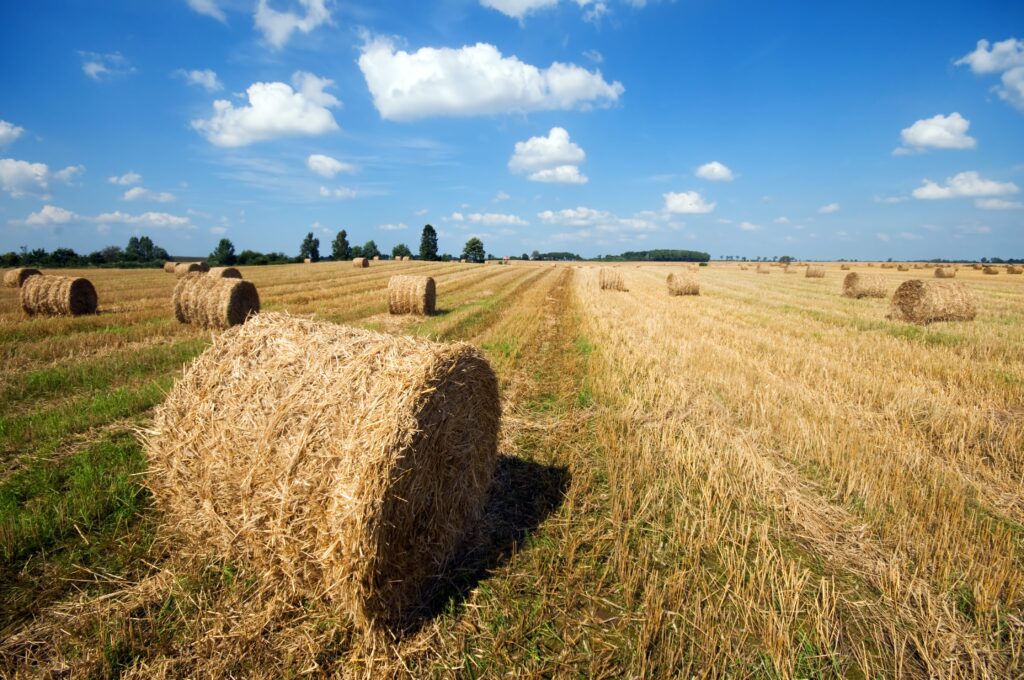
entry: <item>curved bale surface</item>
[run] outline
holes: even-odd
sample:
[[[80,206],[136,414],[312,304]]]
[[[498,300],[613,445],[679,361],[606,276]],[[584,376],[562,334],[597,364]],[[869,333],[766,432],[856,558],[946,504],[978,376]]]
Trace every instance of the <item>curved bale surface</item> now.
[[[24,311],[30,315],[65,316],[74,316],[97,313],[98,297],[92,282],[84,278],[79,278],[37,275],[27,278],[21,288],[21,304]]]
[[[166,261],[163,266],[163,271],[166,273],[175,273],[176,269],[178,263],[173,261]]]
[[[353,258],[352,262],[355,267],[360,268],[364,268],[369,266],[369,263],[367,259],[363,257],[356,257],[358,258]]]
[[[887,285],[884,277],[880,275],[851,272],[844,278],[843,291],[843,296],[859,299],[868,297],[877,298],[884,298],[887,294]]]
[[[822,267],[817,267],[807,266],[805,273],[805,278],[825,278],[825,269]]]
[[[190,274],[178,280],[173,293],[172,302],[176,319],[180,322],[198,325],[205,328],[223,329],[242,324],[252,315],[256,315],[261,307],[256,286],[252,282],[231,278],[217,278],[201,274]]]
[[[983,269],[983,274],[988,275],[998,275],[1000,271],[996,268],[991,266],[985,266]]]
[[[770,267],[766,265],[758,265],[756,271],[759,274],[770,274],[771,272]]]
[[[969,288],[956,281],[915,279],[906,281],[899,286],[893,296],[888,318],[893,320],[923,324],[946,321],[972,321],[976,315],[976,308],[974,297]]]
[[[700,295],[698,274],[694,271],[688,271],[686,272],[676,272],[670,273],[667,277],[667,283],[669,296]]]
[[[15,268],[4,273],[4,286],[14,288],[20,288],[29,277],[43,274],[37,269],[31,268]]]
[[[840,267],[841,270],[847,271],[851,269],[850,265],[846,264],[842,264]]]
[[[955,278],[956,274],[956,270],[950,267],[939,267],[934,270],[934,278]]]
[[[145,446],[149,461],[149,485],[158,506],[189,542],[207,554],[214,550],[254,569],[284,594],[329,599],[366,631],[403,624],[421,605],[425,587],[443,568],[466,529],[480,517],[495,468],[501,407],[496,376],[479,351],[466,343],[445,344],[417,338],[390,335],[273,313],[262,315],[215,338],[211,347],[197,358],[157,412]]]
[[[175,267],[175,276],[179,279],[193,273],[205,273],[209,271],[209,266],[204,262],[190,262],[186,263],[177,263]]]
[[[1019,275],[1024,273],[1024,269],[1018,266],[1010,265],[1006,269],[1006,273],[1009,275]]]
[[[605,290],[625,291],[626,290],[622,273],[614,268],[603,267],[599,269],[599,283],[600,289]]]
[[[408,314],[431,315],[435,313],[436,297],[436,287],[434,279],[428,276],[396,275],[389,278],[388,289],[389,310],[390,314]]]
[[[209,269],[208,276],[215,278],[223,278],[242,279],[241,271],[234,267],[214,267]]]

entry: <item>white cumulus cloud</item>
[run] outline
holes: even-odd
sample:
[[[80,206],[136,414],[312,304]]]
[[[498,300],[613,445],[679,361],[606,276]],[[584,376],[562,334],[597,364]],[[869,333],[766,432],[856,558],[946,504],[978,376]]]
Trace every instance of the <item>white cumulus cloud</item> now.
[[[183,79],[187,84],[201,88],[209,92],[214,92],[222,90],[223,86],[214,70],[209,69],[197,70],[190,70],[180,69],[173,74]]]
[[[200,14],[213,18],[221,22],[226,22],[226,18],[223,12],[217,5],[215,0],[187,0],[187,4],[195,11]]]
[[[492,226],[498,225],[513,226],[522,226],[529,225],[527,221],[518,216],[510,214],[494,213],[473,213],[466,216],[460,212],[453,212],[449,219],[456,222],[468,222],[474,224]]]
[[[586,160],[586,155],[582,148],[571,141],[569,134],[564,128],[555,127],[550,130],[548,135],[533,137],[523,142],[516,143],[513,155],[508,162],[508,167],[514,172],[530,172],[528,179],[532,181],[541,182],[575,184],[585,184],[589,179],[580,172],[578,165]]]
[[[47,164],[41,163],[34,163],[8,158],[0,159],[0,188],[14,198],[30,195],[46,197],[51,181],[67,182],[85,169],[82,165],[70,166],[56,172],[51,172]]]
[[[306,163],[308,168],[315,173],[327,178],[332,178],[339,173],[355,173],[357,169],[354,165],[337,160],[332,157],[320,154],[312,154],[308,156]]]
[[[331,198],[344,199],[355,198],[358,194],[358,192],[348,187],[342,187],[330,188],[321,186],[319,190],[320,196],[324,198]]]
[[[0,120],[0,146],[4,146],[13,142],[19,138],[24,133],[24,129],[20,127],[3,120]]]
[[[25,224],[39,226],[59,224],[64,224],[80,218],[74,212],[58,207],[51,205],[46,205],[39,211],[31,214],[24,220]]]
[[[730,168],[717,161],[712,161],[702,165],[696,170],[696,176],[711,181],[731,181],[735,178]]]
[[[145,200],[162,203],[171,202],[175,200],[175,196],[168,192],[155,192],[144,188],[140,186],[136,186],[126,191],[123,196],[123,200],[128,201]]]
[[[340,101],[323,90],[334,82],[301,71],[295,73],[292,79],[293,87],[281,82],[254,83],[247,89],[248,105],[236,108],[230,100],[218,100],[214,102],[214,113],[211,118],[193,120],[190,124],[216,146],[237,147],[282,137],[303,135],[310,136],[322,134],[339,129],[329,108],[340,106]]]
[[[947,179],[944,187],[928,179],[924,179],[922,186],[913,190],[912,194],[914,198],[925,200],[965,197],[989,197],[1000,196],[1017,193],[1019,189],[1014,183],[983,179],[977,171],[969,171],[960,173]]]
[[[999,97],[1024,112],[1024,40],[1010,38],[993,44],[983,39],[977,42],[976,49],[955,62],[958,65],[967,65],[977,75],[1001,73],[1001,85],[993,88]]]
[[[82,61],[82,71],[91,79],[99,81],[133,73],[135,69],[126,58],[119,53],[104,54],[79,50],[79,55]]]
[[[680,214],[703,214],[712,212],[715,208],[717,204],[714,202],[707,202],[698,191],[689,191],[685,192],[671,192],[663,194],[665,202],[665,208],[669,213]]]
[[[957,112],[953,112],[949,116],[937,115],[930,118],[918,120],[909,127],[901,130],[901,139],[904,146],[895,150],[894,154],[901,155],[911,150],[922,151],[928,148],[949,149],[973,149],[976,145],[976,140],[967,134],[971,122]]]
[[[378,229],[385,231],[395,231],[404,230],[408,228],[405,223],[389,223],[387,224],[382,224],[378,226]]]
[[[743,221],[739,224],[739,228],[744,231],[757,231],[761,229],[759,225],[752,223],[748,221]]]
[[[1004,210],[1024,208],[1024,203],[996,198],[984,198],[975,200],[975,206],[982,209],[991,210]]]
[[[112,176],[108,178],[108,182],[118,185],[125,186],[129,186],[138,183],[142,180],[142,176],[134,171],[130,171],[120,176]]]
[[[574,184],[585,184],[589,181],[588,177],[582,174],[577,166],[567,165],[540,170],[529,175],[528,179],[531,181],[549,183]]]
[[[817,212],[820,214],[831,214],[840,211],[840,205],[834,202],[823,206],[819,208]]]
[[[153,228],[173,230],[179,230],[183,229],[192,230],[197,229],[188,218],[162,212],[147,212],[135,215],[118,211],[104,213],[90,219],[95,222],[107,224],[114,223],[133,225],[148,228]]]
[[[390,39],[374,38],[365,43],[358,62],[381,118],[398,121],[406,121],[435,116],[466,116],[586,108],[616,102],[625,89],[619,82],[607,83],[599,71],[590,71],[575,65],[556,62],[544,69],[522,62],[515,56],[506,57],[493,45],[481,43],[456,49],[424,47],[414,52],[398,50]]]
[[[255,16],[255,27],[262,32],[267,42],[275,48],[280,49],[288,42],[294,32],[298,31],[307,34],[319,26],[330,20],[330,13],[326,6],[325,0],[298,0],[299,4],[304,8],[305,12],[302,16],[293,12],[276,10],[270,6],[269,0],[259,0]]]
[[[480,0],[481,5],[498,11],[512,18],[521,19],[528,14],[538,10],[552,7],[558,4],[558,0]]]

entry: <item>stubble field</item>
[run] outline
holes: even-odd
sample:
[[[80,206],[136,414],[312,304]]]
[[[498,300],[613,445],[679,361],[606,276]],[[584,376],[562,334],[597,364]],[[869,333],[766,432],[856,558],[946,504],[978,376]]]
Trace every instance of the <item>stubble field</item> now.
[[[392,641],[364,640],[341,614],[318,602],[286,601],[258,574],[216,555],[187,554],[141,486],[147,463],[137,435],[189,361],[210,343],[210,333],[177,323],[169,307],[174,277],[159,271],[88,270],[100,296],[100,315],[70,319],[26,319],[14,290],[0,288],[0,675],[107,677],[287,676],[330,674],[358,677],[1013,677],[1024,663],[1024,277],[958,272],[979,300],[976,321],[919,327],[885,320],[889,301],[843,299],[838,265],[820,279],[714,263],[700,270],[700,297],[668,297],[664,277],[682,266],[619,264],[627,291],[600,291],[597,266],[521,263],[506,266],[403,262],[354,269],[349,263],[241,268],[259,290],[264,309],[390,332],[472,342],[482,348],[500,378],[503,403],[502,457],[485,515],[439,582],[416,625]],[[388,316],[386,279],[396,273],[429,274],[437,281],[439,313],[431,318]],[[932,270],[869,270],[887,277],[890,293],[902,279],[932,277]]]

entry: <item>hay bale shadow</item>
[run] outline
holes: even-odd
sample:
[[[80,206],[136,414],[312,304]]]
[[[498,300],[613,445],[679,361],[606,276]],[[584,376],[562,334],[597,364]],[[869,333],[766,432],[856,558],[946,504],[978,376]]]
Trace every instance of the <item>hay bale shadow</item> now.
[[[476,586],[496,569],[504,565],[541,523],[562,504],[571,481],[571,476],[567,467],[546,465],[503,454],[499,459],[482,518],[461,543],[454,556],[445,569],[431,584],[422,608],[411,617],[406,633],[412,633],[444,612],[455,609],[465,601]]]

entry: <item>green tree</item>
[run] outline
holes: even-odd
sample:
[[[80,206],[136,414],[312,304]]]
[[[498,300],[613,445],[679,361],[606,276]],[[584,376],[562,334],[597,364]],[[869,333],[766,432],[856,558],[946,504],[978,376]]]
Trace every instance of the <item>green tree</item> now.
[[[351,247],[350,252],[351,258],[363,257],[364,255],[363,250],[363,246],[356,245]]]
[[[320,260],[319,247],[319,239],[315,238],[312,232],[309,232],[301,244],[299,256],[301,258],[309,258],[311,261],[316,262]]]
[[[392,257],[397,258],[407,256],[411,256],[412,254],[411,250],[404,244],[399,244],[394,246],[392,250]]]
[[[525,261],[531,260],[528,254],[527,253],[523,253],[521,256],[521,259]]]
[[[438,258],[438,251],[437,234],[432,225],[428,224],[423,227],[419,252],[420,259],[427,261],[436,261]]]
[[[140,241],[138,237],[132,236],[129,240],[124,252],[124,257],[126,261],[141,261],[141,254]]]
[[[335,260],[347,260],[351,258],[351,249],[347,237],[347,232],[343,229],[338,232],[332,243],[332,258]]]
[[[221,239],[216,247],[211,253],[208,258],[211,264],[215,264],[223,266],[231,266],[237,263],[237,258],[234,246],[230,240],[226,239]]]
[[[485,250],[483,242],[478,237],[471,237],[466,243],[461,257],[465,259],[469,262],[475,262],[479,263],[485,261]]]
[[[380,256],[380,252],[377,246],[373,240],[369,240],[364,245],[362,249],[362,256],[371,259],[376,256]]]

